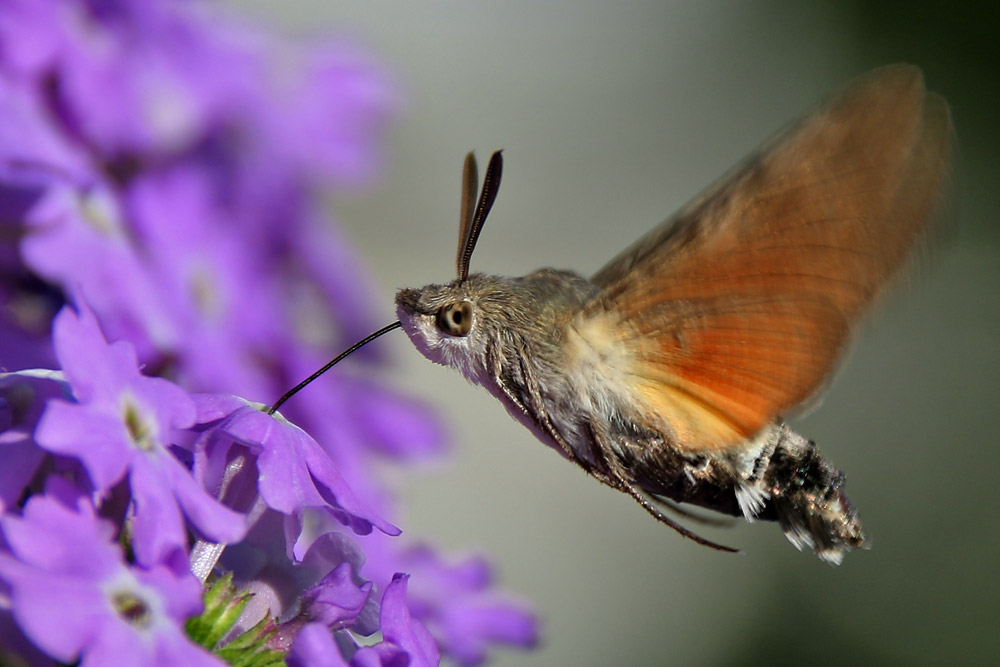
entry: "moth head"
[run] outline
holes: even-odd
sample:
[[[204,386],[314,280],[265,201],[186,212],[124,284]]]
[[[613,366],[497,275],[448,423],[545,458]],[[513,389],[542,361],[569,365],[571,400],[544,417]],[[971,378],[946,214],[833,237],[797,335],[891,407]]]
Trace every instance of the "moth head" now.
[[[502,170],[501,151],[496,151],[491,157],[478,203],[474,210],[472,205],[478,184],[477,165],[472,151],[466,157],[463,172],[463,185],[457,261],[458,279],[447,286],[431,285],[419,290],[401,289],[396,298],[399,320],[364,338],[283,395],[268,410],[268,414],[274,414],[282,404],[332,367],[361,347],[390,331],[402,327],[420,351],[432,360],[459,368],[471,379],[477,382],[485,366],[485,342],[476,328],[476,300],[472,295],[474,291],[482,292],[481,280],[471,280],[467,269],[480,232],[497,194]],[[473,279],[483,279],[480,274]]]
[[[478,199],[476,195],[478,187],[478,169],[474,153],[467,153],[463,168],[459,235],[456,261],[457,279],[448,285],[430,285],[420,289],[402,289],[396,295],[397,313],[403,328],[420,351],[432,361],[458,367],[470,378],[476,368],[483,366],[484,334],[478,306],[479,298],[488,287],[486,278],[477,274],[469,277],[469,264],[480,233],[498,192],[502,171],[502,154],[497,150],[491,157]]]
[[[397,315],[403,329],[420,352],[432,361],[457,368],[471,379],[476,379],[485,367],[485,352],[489,338],[495,335],[496,318],[490,307],[492,290],[488,285],[494,278],[475,274],[462,281],[455,281],[446,285],[429,285],[419,289],[402,289],[396,294]]]

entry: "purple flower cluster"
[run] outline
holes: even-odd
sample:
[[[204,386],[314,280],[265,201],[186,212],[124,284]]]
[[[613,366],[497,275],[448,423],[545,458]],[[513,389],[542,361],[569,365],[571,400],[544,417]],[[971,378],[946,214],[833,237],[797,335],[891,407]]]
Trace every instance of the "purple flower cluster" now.
[[[290,402],[285,416],[268,416],[257,401],[269,401],[375,326],[364,269],[328,219],[328,194],[373,178],[378,166],[378,144],[395,99],[384,73],[355,51],[335,43],[289,44],[234,20],[210,5],[190,0],[0,0],[0,638],[0,662],[159,665],[220,665],[247,643],[291,665],[429,665],[444,654],[461,664],[481,663],[492,645],[533,646],[537,636],[532,614],[493,589],[488,565],[478,557],[457,562],[398,538],[396,501],[376,471],[441,454],[441,428],[420,406],[366,378],[379,361],[375,350],[359,352],[352,371],[333,373]],[[224,573],[244,592],[216,609],[204,581]],[[228,618],[224,633],[214,636],[209,618]]]

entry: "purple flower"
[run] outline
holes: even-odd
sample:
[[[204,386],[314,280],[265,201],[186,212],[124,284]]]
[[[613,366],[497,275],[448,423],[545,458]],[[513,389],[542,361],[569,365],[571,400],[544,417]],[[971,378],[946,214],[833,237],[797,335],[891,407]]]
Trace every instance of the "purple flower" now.
[[[273,394],[273,380],[260,362],[289,344],[279,283],[275,281],[275,271],[261,269],[270,265],[272,258],[258,237],[237,232],[237,222],[221,200],[215,174],[203,164],[190,164],[135,177],[127,201],[128,218],[142,246],[158,250],[144,259],[143,269],[150,277],[150,289],[161,315],[170,325],[162,327],[157,346],[176,357],[175,377],[187,386],[237,392],[250,396]]]
[[[6,65],[22,75],[51,76],[52,102],[68,132],[79,142],[111,158],[137,152],[165,153],[182,146],[203,131],[207,119],[215,117],[220,109],[240,102],[237,92],[247,80],[236,75],[244,69],[231,51],[199,29],[201,20],[209,19],[196,4],[169,2],[77,2],[35,3],[30,0],[7,0],[5,10],[13,15],[0,23],[0,39],[10,44]],[[204,67],[205,63],[217,63],[229,57],[228,67]]]
[[[64,292],[80,292],[103,317],[113,339],[127,339],[148,357],[151,350],[167,338],[172,329],[156,296],[152,280],[132,245],[131,233],[123,216],[122,205],[112,187],[97,178],[70,179],[57,175],[51,177],[42,196],[26,217],[26,232],[20,248],[26,265],[44,280],[63,287]]]
[[[407,583],[410,575],[396,574],[382,596],[382,609],[380,618],[383,640],[380,644],[360,649],[354,656],[351,662],[359,667],[376,667],[386,665],[410,665],[414,667],[429,667],[437,665],[440,660],[440,654],[433,638],[424,626],[412,617],[407,602]]]
[[[461,664],[479,662],[493,642],[527,646],[534,642],[534,618],[495,593],[484,561],[451,564],[428,549],[413,551],[394,536],[398,504],[381,471],[442,453],[442,427],[418,402],[383,388],[366,373],[382,356],[374,345],[350,361],[358,372],[335,372],[297,397],[285,412],[298,426],[224,393],[269,401],[377,324],[367,270],[330,221],[328,194],[365,182],[378,169],[382,132],[397,103],[388,75],[368,58],[334,41],[282,41],[226,16],[217,6],[195,0],[0,0],[0,279],[0,368],[62,367],[64,380],[30,371],[0,378],[0,510],[16,534],[19,504],[34,493],[40,503],[70,479],[111,523],[96,522],[128,544],[134,567],[124,566],[116,549],[90,550],[115,572],[128,572],[127,599],[154,610],[160,583],[186,563],[190,531],[200,540],[190,556],[206,576],[222,550],[217,568],[254,593],[234,633],[270,614],[280,648],[319,659],[314,647],[323,645],[332,664],[435,663],[438,653],[425,629]],[[0,644],[7,648],[26,637],[47,651],[57,639],[42,639],[41,606],[22,593],[15,614],[0,612]],[[40,586],[38,568],[11,545],[1,572],[10,587]],[[383,644],[358,650],[353,637],[382,629]],[[55,533],[45,543],[61,568],[66,535]],[[57,657],[81,650],[85,664],[97,650],[64,643]]]
[[[39,444],[50,451],[79,458],[97,489],[103,492],[127,475],[135,506],[132,526],[134,551],[139,562],[149,566],[172,556],[175,550],[186,551],[187,538],[182,514],[207,538],[220,542],[237,541],[245,531],[243,517],[220,504],[202,489],[167,447],[173,431],[193,425],[195,414],[194,402],[183,390],[166,380],[140,375],[132,347],[125,343],[107,345],[92,313],[82,306],[79,315],[67,306],[55,319],[54,337],[57,353],[77,402],[51,400],[41,418],[35,436]]]
[[[272,87],[269,104],[257,108],[257,122],[271,128],[261,149],[285,163],[306,171],[310,177],[321,176],[328,181],[342,185],[363,182],[372,176],[379,162],[377,148],[386,120],[397,103],[395,92],[386,82],[387,76],[370,59],[360,57],[356,50],[329,43],[314,45],[310,48],[278,51],[277,58],[294,65],[270,72],[268,79]]]
[[[9,369],[52,367],[54,360],[48,335],[52,317],[62,302],[59,292],[46,284],[25,265],[20,244],[13,241],[22,238],[31,211],[42,202],[54,183],[65,183],[78,177],[83,163],[81,157],[45,120],[44,108],[35,92],[13,84],[0,76],[0,116],[5,120],[0,126],[0,269],[4,278],[0,283],[0,310],[5,316],[0,319],[0,368]],[[0,12],[0,24],[4,18],[4,7]],[[8,45],[0,43],[0,50]]]
[[[387,564],[370,563],[376,571],[392,566],[405,568],[412,576],[412,586],[409,593],[410,611],[437,637],[443,651],[461,664],[474,665],[485,661],[490,646],[497,643],[524,648],[533,648],[538,642],[537,620],[525,605],[498,593],[493,589],[491,567],[483,558],[474,556],[447,562],[428,545],[404,549]]]
[[[370,635],[378,630],[378,603],[368,594],[372,585],[359,575],[365,557],[357,543],[342,532],[328,532],[319,536],[306,548],[299,550],[296,545],[297,531],[287,529],[288,518],[268,509],[257,518],[246,538],[225,550],[219,563],[220,567],[235,574],[237,582],[253,594],[236,626],[238,630],[247,630],[268,615],[283,620],[279,642],[289,640],[303,624],[319,620],[341,627],[348,627],[355,634]]]
[[[25,505],[23,517],[3,516],[0,524],[9,552],[0,552],[0,576],[10,591],[10,605],[16,622],[33,643],[53,658],[66,663],[80,660],[83,667],[117,664],[146,665],[219,665],[223,664],[189,642],[183,633],[182,622],[201,608],[199,583],[188,573],[179,573],[161,565],[148,569],[127,567],[122,561],[112,525],[96,517],[93,507],[66,485],[51,484],[53,496],[35,496]]]
[[[5,120],[0,129],[0,164],[10,173],[5,175],[5,181],[19,172],[26,174],[36,171],[36,176],[78,178],[91,172],[85,152],[68,140],[51,121],[42,90],[24,86],[22,82],[0,76],[0,107],[3,111]],[[23,42],[12,34],[3,38],[0,31],[0,42],[6,56],[10,47],[15,47]],[[0,11],[0,27],[11,21],[11,16],[6,14],[8,2],[4,2],[4,11]],[[52,3],[31,3],[39,6]]]
[[[351,667],[432,667],[438,665],[441,657],[434,640],[420,622],[411,617],[407,602],[407,582],[410,576],[396,573],[382,596],[380,620],[383,638],[380,643],[362,648],[347,646]],[[312,623],[305,626],[296,638],[288,655],[288,667],[338,667],[348,664],[341,658],[347,638],[339,637],[340,644],[325,626],[319,623]]]
[[[353,581],[351,563],[343,563],[333,570],[316,585],[302,594],[303,611],[309,618],[335,629],[345,627],[359,616],[369,596],[372,586],[370,582],[358,586]]]
[[[341,650],[337,644],[331,631],[321,623],[311,623],[304,626],[297,635],[286,657],[286,664],[290,667],[349,667],[342,655]]]
[[[301,594],[301,608],[297,616],[279,626],[275,635],[268,643],[269,647],[287,651],[296,643],[302,630],[307,627],[322,627],[327,634],[347,628],[357,632],[357,620],[366,610],[377,607],[371,599],[372,584],[367,582],[359,586],[354,582],[353,568],[350,563],[344,562],[333,570],[318,583]]]
[[[50,371],[26,371],[19,373],[0,374],[0,460],[3,464],[0,468],[0,515],[18,502],[42,463],[45,453],[34,441],[33,433],[39,418],[49,398],[70,398],[70,390],[61,373]]]
[[[4,638],[0,648],[0,664],[22,667],[57,667],[56,662],[47,656],[40,650],[26,637],[14,618],[9,608],[1,608],[0,613],[0,637]]]
[[[271,416],[239,398],[214,395],[198,396],[198,422],[209,426],[198,446],[208,454],[204,464],[206,470],[220,471],[232,445],[240,444],[255,454],[259,477],[256,487],[267,506],[285,515],[299,517],[302,511],[311,508],[324,510],[331,516],[361,535],[371,532],[373,526],[388,535],[399,535],[399,529],[367,509],[357,498],[327,454],[308,434],[279,415]]]

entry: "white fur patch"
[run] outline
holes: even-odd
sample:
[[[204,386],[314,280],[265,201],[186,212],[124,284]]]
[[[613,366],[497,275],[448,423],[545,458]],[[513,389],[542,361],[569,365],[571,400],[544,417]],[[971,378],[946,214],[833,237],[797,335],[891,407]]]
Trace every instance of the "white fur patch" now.
[[[785,536],[794,547],[800,551],[806,548],[812,549],[815,543],[813,537],[804,526],[797,522],[795,524],[790,523],[784,526]]]
[[[600,415],[609,415],[615,404],[630,404],[633,400],[631,388],[626,382],[633,360],[627,347],[615,337],[609,315],[585,318],[577,317],[567,331],[565,347],[567,378],[577,390],[577,396],[582,408]]]
[[[432,317],[410,314],[401,307],[397,307],[397,314],[404,331],[409,337],[419,352],[432,362],[452,367],[456,369],[473,384],[483,384],[483,368],[478,346],[481,342],[476,334],[464,337],[445,337],[437,330]]]
[[[838,565],[842,562],[845,551],[834,549],[827,549],[825,550],[820,550],[815,552],[820,559],[832,565]]]
[[[766,501],[769,496],[767,492],[759,486],[741,483],[736,488],[735,493],[738,504],[741,511],[748,522],[752,523],[764,508]]]

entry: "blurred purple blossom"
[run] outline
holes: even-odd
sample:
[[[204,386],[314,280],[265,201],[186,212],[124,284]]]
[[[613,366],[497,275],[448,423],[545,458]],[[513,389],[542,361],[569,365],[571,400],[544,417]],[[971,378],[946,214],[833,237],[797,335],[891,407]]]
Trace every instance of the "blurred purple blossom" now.
[[[376,326],[367,271],[330,220],[327,194],[366,183],[378,173],[383,132],[397,99],[386,73],[358,50],[333,42],[286,42],[229,17],[218,5],[194,0],[0,0],[0,362],[0,371],[60,367],[61,372],[30,370],[0,375],[0,517],[7,542],[0,545],[0,645],[34,661],[37,649],[57,659],[96,664],[113,644],[83,641],[71,619],[62,626],[43,619],[56,594],[80,593],[57,612],[82,615],[111,578],[143,609],[157,610],[161,658],[136,657],[132,664],[152,664],[187,651],[216,664],[180,636],[183,617],[196,611],[194,579],[180,572],[191,550],[222,550],[218,568],[251,593],[231,634],[271,618],[274,646],[300,664],[436,664],[439,648],[461,665],[482,662],[493,644],[531,646],[537,633],[531,612],[493,589],[488,563],[480,559],[457,562],[396,538],[397,501],[380,473],[387,461],[401,467],[443,452],[442,428],[418,402],[386,389],[369,376],[381,357],[374,345],[296,398],[282,416],[267,416],[253,400],[270,400]],[[70,535],[95,562],[92,571],[67,571]],[[107,639],[133,651],[132,630],[111,616]],[[354,638],[382,630],[382,644],[359,649]],[[43,540],[39,525],[56,530]],[[112,538],[128,546],[123,558]],[[191,549],[189,529],[201,540]]]

